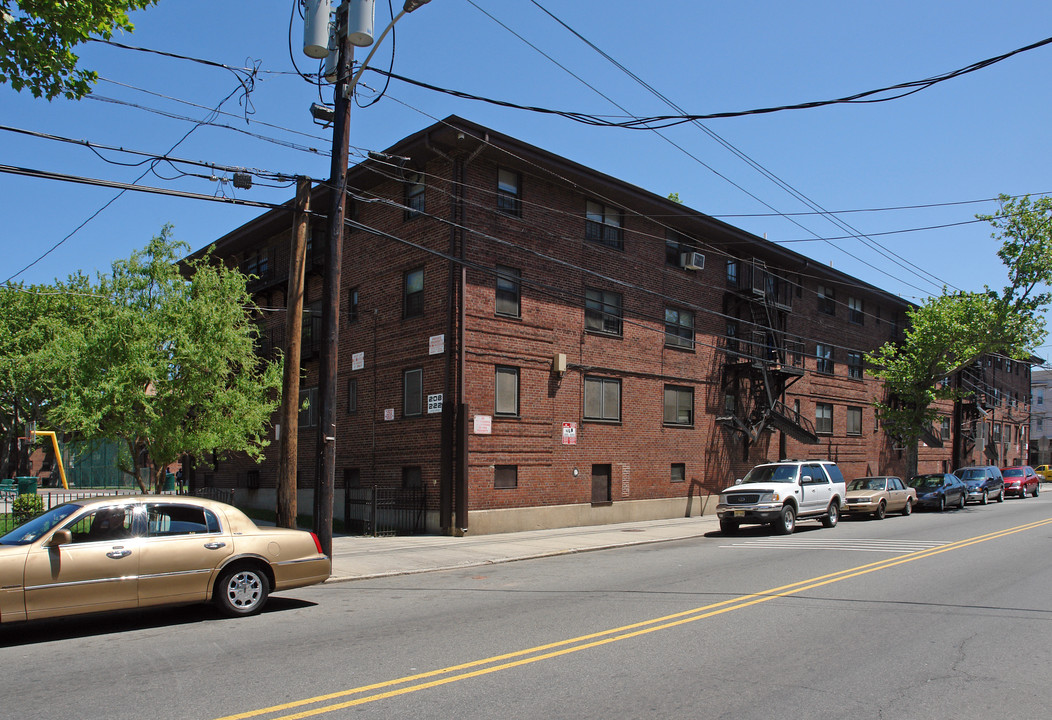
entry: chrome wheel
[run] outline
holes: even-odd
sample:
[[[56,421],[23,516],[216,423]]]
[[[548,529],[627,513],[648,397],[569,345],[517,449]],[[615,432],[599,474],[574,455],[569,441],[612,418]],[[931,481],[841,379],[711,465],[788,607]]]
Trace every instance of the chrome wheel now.
[[[224,571],[217,584],[216,600],[222,610],[228,614],[239,616],[250,615],[260,611],[269,594],[269,583],[267,577],[261,572],[253,568],[241,567]]]

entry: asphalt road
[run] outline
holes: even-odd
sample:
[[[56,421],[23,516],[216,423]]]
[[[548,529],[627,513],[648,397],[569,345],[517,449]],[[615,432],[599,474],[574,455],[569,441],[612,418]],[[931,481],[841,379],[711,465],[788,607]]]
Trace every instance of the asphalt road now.
[[[778,537],[746,528],[734,539],[714,533],[704,538],[452,571],[324,585],[276,596],[261,617],[230,620],[202,607],[0,627],[0,705],[3,718],[261,718],[772,718],[1039,718],[1052,702],[1052,493],[1036,499],[874,521],[846,519],[832,530],[805,522],[792,537]]]

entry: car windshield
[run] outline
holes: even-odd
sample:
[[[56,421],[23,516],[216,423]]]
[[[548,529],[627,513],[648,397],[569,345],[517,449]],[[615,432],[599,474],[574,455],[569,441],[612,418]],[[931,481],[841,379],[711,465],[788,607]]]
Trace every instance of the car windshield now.
[[[858,478],[850,483],[847,490],[861,490],[880,491],[886,489],[886,480],[883,478]]]
[[[72,503],[66,503],[55,507],[41,515],[28,521],[0,538],[0,544],[7,545],[25,545],[33,542],[82,507],[78,504]]]
[[[936,475],[925,475],[912,477],[909,483],[911,486],[918,489],[925,488],[937,488],[943,486],[943,476],[940,474]]]
[[[797,474],[797,465],[764,465],[755,467],[744,478],[743,483],[763,483],[767,482],[780,483],[795,483]]]
[[[985,471],[978,468],[972,468],[970,469],[963,469],[959,470],[954,473],[957,477],[963,481],[966,480],[982,480],[985,476]]]
[[[1007,477],[1020,477],[1024,474],[1022,469],[1018,468],[1010,468],[1004,470],[1002,474]]]

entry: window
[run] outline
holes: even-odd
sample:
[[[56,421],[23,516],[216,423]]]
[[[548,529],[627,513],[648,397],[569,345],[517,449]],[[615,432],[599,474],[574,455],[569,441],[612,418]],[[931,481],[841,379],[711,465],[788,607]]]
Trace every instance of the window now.
[[[511,367],[496,367],[495,372],[495,404],[494,415],[517,416],[519,412],[519,369]]]
[[[592,466],[592,485],[591,502],[594,504],[608,504],[612,502],[611,487],[611,466],[608,464],[596,464]]]
[[[422,369],[417,368],[404,371],[403,417],[419,416],[423,413]]]
[[[586,377],[584,381],[584,418],[590,420],[620,421],[621,391],[621,380],[612,378]]]
[[[694,315],[693,311],[670,308],[665,308],[665,346],[694,349]]]
[[[621,210],[593,201],[586,201],[586,240],[603,244],[618,249],[623,249],[623,216]]]
[[[405,203],[406,209],[404,218],[407,220],[414,218],[422,214],[425,210],[425,185],[423,173],[416,172],[407,174],[405,185]]]
[[[421,468],[418,466],[408,466],[402,468],[402,488],[406,489],[421,488],[423,485]]]
[[[424,304],[424,271],[422,267],[406,273],[404,277],[404,310],[403,317],[408,318],[422,315]]]
[[[253,276],[259,279],[264,280],[268,279],[268,275],[269,263],[267,250],[266,249],[246,253],[239,270],[246,276]]]
[[[98,542],[110,542],[127,539],[132,536],[133,517],[132,506],[105,506],[82,517],[75,522],[65,527],[71,531],[73,543]]]
[[[670,483],[681,483],[685,482],[685,463],[672,463],[670,471]]]
[[[739,261],[735,259],[728,259],[726,262],[726,282],[728,287],[735,288],[739,288]]]
[[[696,244],[693,240],[682,234],[670,229],[666,229],[665,261],[668,266],[681,267],[681,257],[683,253],[692,252],[696,251]]]
[[[816,355],[817,359],[816,368],[817,372],[828,374],[834,374],[833,346],[820,343],[816,345]]]
[[[517,466],[513,465],[496,465],[494,468],[494,489],[513,489],[517,487]]]
[[[847,355],[848,377],[855,379],[863,379],[863,354],[860,352],[849,351]]]
[[[1043,389],[1038,389],[1036,392],[1036,405],[1043,405]]]
[[[833,430],[833,405],[826,403],[816,403],[816,412],[815,425],[817,434],[832,434]]]
[[[311,387],[300,391],[299,400],[299,407],[298,424],[299,428],[308,428],[317,426],[318,422],[318,387]]]
[[[496,269],[495,314],[516,318],[521,316],[520,293],[520,285],[521,271],[517,269],[498,265]]]
[[[950,417],[942,417],[941,420],[940,435],[941,439],[946,440],[950,439]]]
[[[358,383],[357,379],[349,379],[347,386],[347,396],[348,394],[347,411],[348,414],[353,414],[357,412],[358,396]]]
[[[156,537],[202,534],[219,532],[219,525],[217,517],[212,513],[202,508],[183,505],[150,504],[147,511],[148,525],[148,536]]]
[[[848,318],[850,322],[861,325],[864,324],[863,301],[859,298],[849,297],[847,302],[848,308]]]
[[[1001,442],[1002,438],[1002,423],[994,423],[992,430],[992,440],[995,444]]]
[[[622,296],[618,293],[592,289],[586,289],[585,327],[587,331],[620,336],[622,332]]]
[[[737,321],[729,320],[731,321],[727,321],[726,328],[727,346],[729,351],[736,353],[739,351],[738,333],[739,327]]]
[[[832,315],[836,315],[835,296],[833,289],[827,286],[819,285],[817,288],[818,311],[827,314]]]
[[[521,179],[519,174],[505,169],[499,169],[498,174],[497,197],[497,210],[503,213],[516,216],[521,216]]]
[[[301,330],[301,351],[303,360],[318,355],[321,349],[323,333],[322,328],[322,301],[316,301],[304,306]]]
[[[352,287],[348,293],[348,300],[347,323],[353,323],[359,319],[359,287]]]
[[[686,426],[693,425],[693,388],[673,386],[664,386],[664,404],[663,423],[671,425],[682,425]]]
[[[849,436],[862,436],[862,419],[863,411],[861,407],[854,407],[848,406],[846,412],[846,434]]]

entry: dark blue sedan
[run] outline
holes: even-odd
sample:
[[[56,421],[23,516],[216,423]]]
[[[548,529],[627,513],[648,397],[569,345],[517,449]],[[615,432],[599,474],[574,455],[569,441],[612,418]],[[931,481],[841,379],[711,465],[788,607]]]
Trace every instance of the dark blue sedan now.
[[[968,489],[953,473],[934,473],[914,476],[907,483],[917,491],[917,508],[930,508],[942,511],[949,507],[964,508],[967,499]]]

